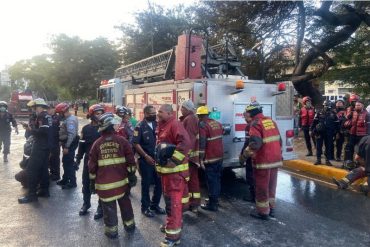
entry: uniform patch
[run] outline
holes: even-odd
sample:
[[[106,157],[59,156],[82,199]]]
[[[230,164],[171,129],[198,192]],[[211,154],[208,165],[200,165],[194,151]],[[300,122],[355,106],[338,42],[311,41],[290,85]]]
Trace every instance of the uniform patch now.
[[[138,131],[136,130],[135,129],[133,134],[134,136],[138,136]]]
[[[263,126],[265,130],[275,129],[275,126],[273,122],[271,121],[273,120],[268,119],[267,120],[263,120],[262,123]]]

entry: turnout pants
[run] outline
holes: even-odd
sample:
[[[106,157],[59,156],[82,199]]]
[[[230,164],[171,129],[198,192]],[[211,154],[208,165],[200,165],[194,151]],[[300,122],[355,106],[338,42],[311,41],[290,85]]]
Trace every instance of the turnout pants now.
[[[246,161],[246,180],[247,185],[249,188],[250,194],[254,199],[255,197],[255,181],[253,173],[252,160],[253,159],[249,158]]]
[[[189,162],[189,168],[190,178],[188,182],[188,187],[190,200],[189,201],[190,207],[196,207],[200,206],[201,200],[200,186],[199,182],[198,167],[197,165],[191,162]]]
[[[182,221],[182,198],[184,194],[184,190],[186,186],[186,180],[181,174],[177,173],[173,173],[171,174],[162,175],[161,178],[164,196],[166,207],[166,214],[167,212],[165,231],[166,239],[172,240],[176,240],[180,239],[181,235]]]
[[[269,214],[271,208],[275,208],[275,199],[277,180],[277,176],[278,168],[264,169],[259,169],[253,168],[253,173],[255,178],[256,186],[256,208],[258,213],[265,215]]]
[[[139,166],[141,177],[141,210],[144,211],[150,207],[151,206],[157,206],[159,205],[162,193],[161,180],[156,171],[154,165],[147,164],[147,163],[144,158],[140,158],[139,161]],[[150,188],[151,184],[154,184],[154,189],[152,198],[150,200]]]
[[[349,138],[349,140],[345,147],[345,155],[344,160],[353,160],[354,150],[355,145],[357,145],[363,136],[350,135]]]
[[[74,165],[74,163],[75,151],[78,145],[78,138],[76,138],[69,147],[68,152],[65,156],[64,154],[62,158],[64,172],[62,180],[63,180],[70,183],[74,185],[76,185],[76,171]]]
[[[8,131],[0,130],[0,151],[3,145],[3,154],[6,155],[10,153],[11,135],[11,131]]]
[[[131,202],[128,194],[126,192],[123,197],[113,201],[107,202],[102,201],[101,203],[103,211],[105,228],[105,232],[114,234],[118,232],[118,227],[117,206],[117,202],[118,204],[121,212],[121,216],[123,223],[124,226],[129,227],[136,223],[134,221],[134,216]]]
[[[38,185],[40,184],[40,189],[44,190],[48,190],[49,186],[48,160],[49,154],[49,149],[40,147],[35,143],[33,146],[30,157],[28,163],[27,169],[28,185],[28,190],[29,188],[28,195],[35,196]]]
[[[54,147],[50,150],[49,163],[50,174],[55,177],[60,177],[60,146],[55,146],[57,147]]]

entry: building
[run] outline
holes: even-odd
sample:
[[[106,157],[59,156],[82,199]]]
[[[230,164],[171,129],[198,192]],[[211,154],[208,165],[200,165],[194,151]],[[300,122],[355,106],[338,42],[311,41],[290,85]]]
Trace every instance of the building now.
[[[10,66],[5,66],[5,69],[1,70],[0,73],[0,85],[3,86],[10,86],[11,84],[10,76],[8,70]]]
[[[340,81],[336,81],[332,83],[325,82],[325,91],[324,96],[326,100],[335,101],[343,98],[344,95],[353,92],[353,86],[349,85],[350,84],[345,84]]]

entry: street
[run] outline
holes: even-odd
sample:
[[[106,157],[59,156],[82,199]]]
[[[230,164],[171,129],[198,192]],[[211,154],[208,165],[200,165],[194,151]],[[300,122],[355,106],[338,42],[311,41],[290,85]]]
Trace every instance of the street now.
[[[361,194],[348,191],[339,191],[324,182],[316,181],[281,170],[278,179],[276,219],[268,221],[260,221],[249,216],[249,212],[254,207],[252,203],[245,202],[241,199],[246,191],[246,186],[242,179],[231,176],[223,177],[223,193],[219,213],[200,211],[198,217],[190,212],[185,213],[182,240],[181,246],[320,246],[370,246],[370,200]],[[131,194],[137,228],[134,233],[128,234],[124,231],[121,220],[119,226],[119,238],[115,240],[110,240],[104,236],[104,227],[103,220],[94,221],[93,215],[97,205],[97,198],[95,194],[92,199],[93,204],[89,215],[81,217],[78,212],[82,204],[81,182],[82,166],[78,172],[78,189],[64,191],[52,181],[50,191],[51,197],[47,199],[41,198],[39,202],[26,205],[19,205],[17,200],[25,191],[18,182],[14,179],[14,175],[20,170],[19,163],[23,154],[24,132],[23,129],[18,136],[12,133],[12,143],[9,163],[4,164],[1,156],[0,165],[0,177],[2,187],[0,191],[0,246],[146,246],[158,246],[164,235],[158,229],[166,217],[148,218],[141,214],[140,205],[140,180],[136,187],[132,189]]]

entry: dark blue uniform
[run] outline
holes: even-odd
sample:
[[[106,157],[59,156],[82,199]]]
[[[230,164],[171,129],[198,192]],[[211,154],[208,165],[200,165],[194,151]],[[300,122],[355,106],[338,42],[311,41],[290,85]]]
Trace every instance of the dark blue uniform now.
[[[48,191],[49,185],[48,163],[48,159],[50,151],[50,129],[52,125],[52,120],[50,115],[48,115],[46,111],[39,113],[35,122],[35,128],[30,131],[30,135],[34,135],[34,142],[29,160],[27,169],[28,183],[28,189],[29,187],[28,196],[36,196],[36,191],[39,184],[40,184],[40,189],[44,191]]]
[[[55,115],[51,116],[52,120],[52,126],[51,126],[49,139],[50,147],[49,167],[52,180],[56,181],[60,179],[60,151],[59,138],[60,120],[58,114],[53,114]]]
[[[11,132],[11,128],[10,123],[14,127],[18,126],[17,125],[16,121],[13,117],[9,112],[5,112],[1,114],[0,115],[0,151],[2,147],[3,144],[3,153],[5,156],[9,154],[10,152],[11,137],[10,139]]]
[[[89,153],[92,146],[95,141],[100,137],[100,133],[98,131],[98,126],[95,126],[91,124],[86,124],[82,129],[81,134],[81,138],[79,143],[78,152],[76,156],[76,162],[79,164],[83,157],[84,159],[83,171],[82,178],[82,182],[83,186],[82,189],[84,204],[85,205],[89,207],[91,206],[90,199],[91,199],[90,182],[88,167]]]
[[[141,183],[141,208],[143,212],[151,207],[154,207],[159,205],[160,200],[162,192],[161,181],[155,169],[155,166],[147,163],[144,157],[139,157],[139,165],[140,173],[142,178]],[[134,131],[133,140],[133,144],[139,144],[146,153],[154,159],[154,155],[156,142],[156,135],[155,131],[158,124],[154,121],[150,123],[152,123],[152,128],[146,120],[144,120],[137,124]],[[154,184],[154,193],[151,201],[149,192],[151,184]]]
[[[30,130],[27,129],[25,132],[25,138],[28,139],[31,135],[31,130],[35,128],[35,127],[37,116],[35,112],[33,112],[29,117],[28,126],[32,129]]]

